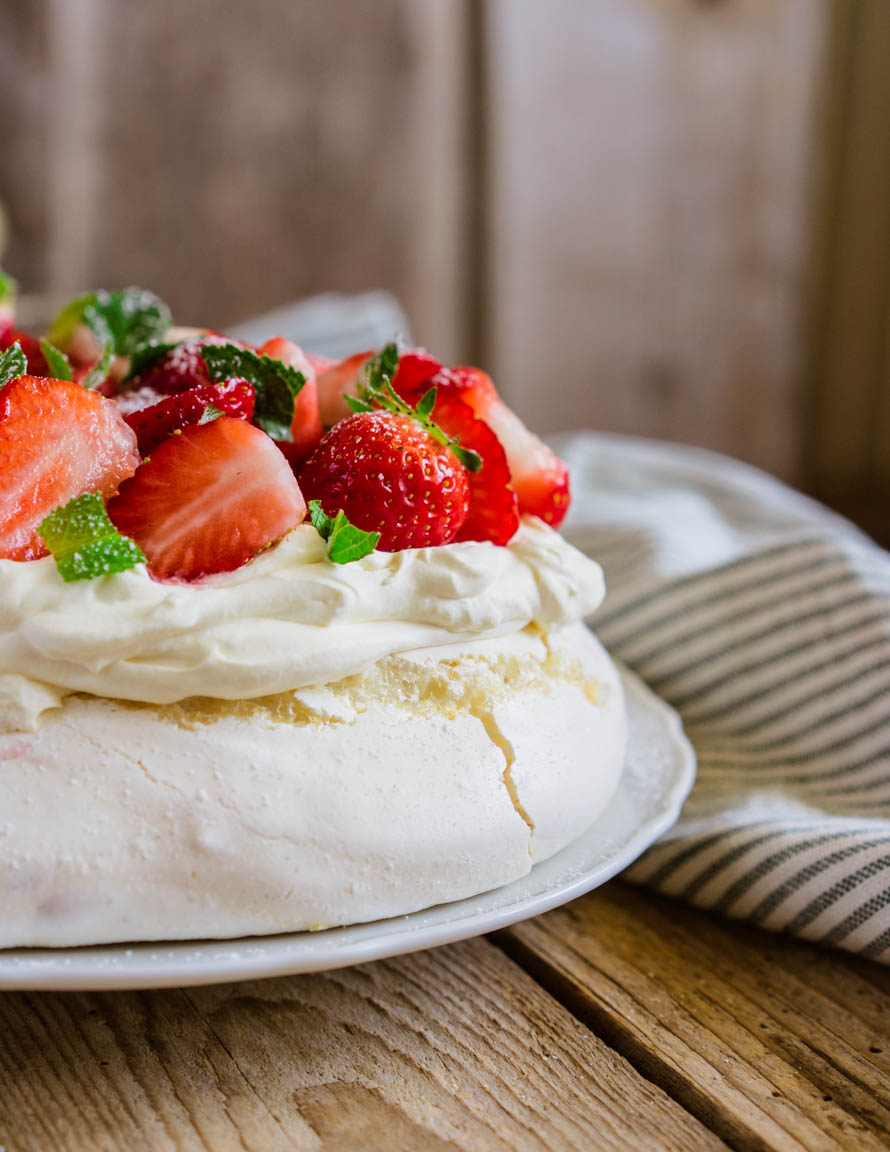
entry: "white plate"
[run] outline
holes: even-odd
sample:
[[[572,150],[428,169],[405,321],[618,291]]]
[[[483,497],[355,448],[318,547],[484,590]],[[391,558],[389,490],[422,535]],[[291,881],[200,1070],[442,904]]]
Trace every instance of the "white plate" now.
[[[631,673],[621,670],[627,696],[630,739],[624,773],[613,801],[587,833],[518,881],[479,896],[382,921],[322,931],[240,939],[162,944],[109,945],[66,949],[20,949],[0,951],[0,989],[134,989],[205,984],[332,969],[441,945],[496,930],[552,909],[595,888],[625,868],[675,822],[695,777],[695,757],[675,712],[654,695]]]

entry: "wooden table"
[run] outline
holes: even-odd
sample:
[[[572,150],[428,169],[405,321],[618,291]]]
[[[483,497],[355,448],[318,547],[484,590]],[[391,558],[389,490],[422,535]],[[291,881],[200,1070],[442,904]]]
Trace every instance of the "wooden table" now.
[[[679,1152],[718,1149],[890,1149],[890,970],[722,921],[616,881],[581,900],[495,936],[328,974],[184,990],[91,994],[6,993],[0,996],[0,1145],[8,1152],[90,1152],[149,1149],[278,1152],[285,1150],[442,1152],[461,1149],[670,1149]]]

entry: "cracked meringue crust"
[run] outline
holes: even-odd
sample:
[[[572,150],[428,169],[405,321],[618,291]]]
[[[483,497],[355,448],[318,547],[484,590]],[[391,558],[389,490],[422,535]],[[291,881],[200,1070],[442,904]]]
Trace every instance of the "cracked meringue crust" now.
[[[582,624],[544,631],[532,626],[508,636],[469,640],[387,656],[360,673],[327,684],[245,701],[192,696],[171,704],[146,704],[75,694],[43,717],[36,731],[0,735],[0,947],[80,945],[121,941],[226,937],[320,928],[396,915],[472,895],[514,880],[585,831],[607,805],[617,785],[624,756],[625,720],[620,680],[607,654]]]

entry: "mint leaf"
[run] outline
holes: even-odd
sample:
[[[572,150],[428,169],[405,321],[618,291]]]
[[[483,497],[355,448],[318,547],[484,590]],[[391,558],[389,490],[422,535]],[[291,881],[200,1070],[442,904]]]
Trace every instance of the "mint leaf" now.
[[[374,551],[380,538],[380,532],[367,532],[351,524],[343,511],[339,510],[335,519],[328,542],[328,559],[337,564],[343,564],[358,560]]]
[[[359,398],[345,397],[347,404],[354,413],[381,409],[416,420],[430,436],[448,448],[468,471],[475,473],[481,471],[483,460],[476,451],[461,447],[458,438],[450,437],[431,418],[436,399],[436,387],[429,389],[414,408],[396,393],[392,385],[392,379],[398,366],[399,354],[397,342],[391,341],[365,364],[358,386]]]
[[[98,494],[85,493],[49,514],[39,526],[38,532],[56,561],[57,569],[66,582],[95,578],[123,571],[145,561],[145,556],[134,541],[119,534],[108,518],[102,499]]]
[[[198,424],[203,425],[214,421],[226,415],[221,409],[209,402],[205,407],[201,417],[198,421]]]
[[[94,389],[104,382],[108,375],[114,355],[113,345],[108,341],[104,346],[100,355],[81,382],[86,389]]]
[[[436,403],[437,391],[435,385],[426,392],[416,406],[416,414],[423,420],[428,420],[432,413]]]
[[[17,341],[0,354],[0,388],[11,380],[19,378],[27,373],[27,361],[20,343]]]
[[[366,388],[377,390],[381,389],[390,383],[398,367],[399,357],[398,340],[388,342],[375,356],[369,359],[365,365],[363,371],[364,381]]]
[[[40,347],[48,366],[51,377],[58,379],[69,381],[73,380],[73,369],[67,356],[46,339],[42,338],[40,342]]]
[[[77,325],[84,323],[90,327],[101,344],[111,343],[113,354],[125,356],[132,354],[141,346],[163,337],[173,319],[168,306],[152,292],[138,287],[131,287],[118,291],[97,290],[76,298],[63,308],[54,321],[48,334],[53,343],[62,348],[67,346]]]
[[[0,269],[0,305],[4,305],[11,304],[14,300],[17,293],[18,286],[16,281],[10,276]]]
[[[368,532],[360,529],[350,523],[344,511],[341,508],[333,518],[325,513],[319,500],[311,500],[308,504],[311,522],[323,539],[328,541],[327,558],[334,563],[343,564],[357,560],[373,552],[380,538],[380,532]]]
[[[322,508],[321,501],[317,499],[309,500],[308,506],[311,523],[326,542],[330,537],[334,524],[334,518],[328,516]]]
[[[135,349],[131,355],[130,369],[125,378],[125,382],[130,380],[140,375],[149,367],[159,359],[178,346],[174,343],[154,340]]]
[[[206,344],[201,349],[201,355],[207,367],[211,380],[220,382],[234,378],[244,378],[254,387],[256,396],[253,419],[267,434],[276,439],[288,441],[292,439],[291,429],[296,399],[306,382],[302,372],[274,358],[256,353],[233,344]]]

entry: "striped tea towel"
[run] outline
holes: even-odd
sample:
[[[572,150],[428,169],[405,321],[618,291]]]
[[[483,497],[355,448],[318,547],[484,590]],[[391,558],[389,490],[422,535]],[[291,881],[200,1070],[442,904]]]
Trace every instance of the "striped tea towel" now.
[[[699,776],[677,825],[628,870],[628,878],[709,909],[890,963],[890,556],[843,520],[760,472],[711,453],[665,444],[590,433],[561,439],[555,446],[572,467],[573,505],[564,530],[571,541],[604,565],[608,597],[592,622],[606,646],[680,712],[699,759]]]

